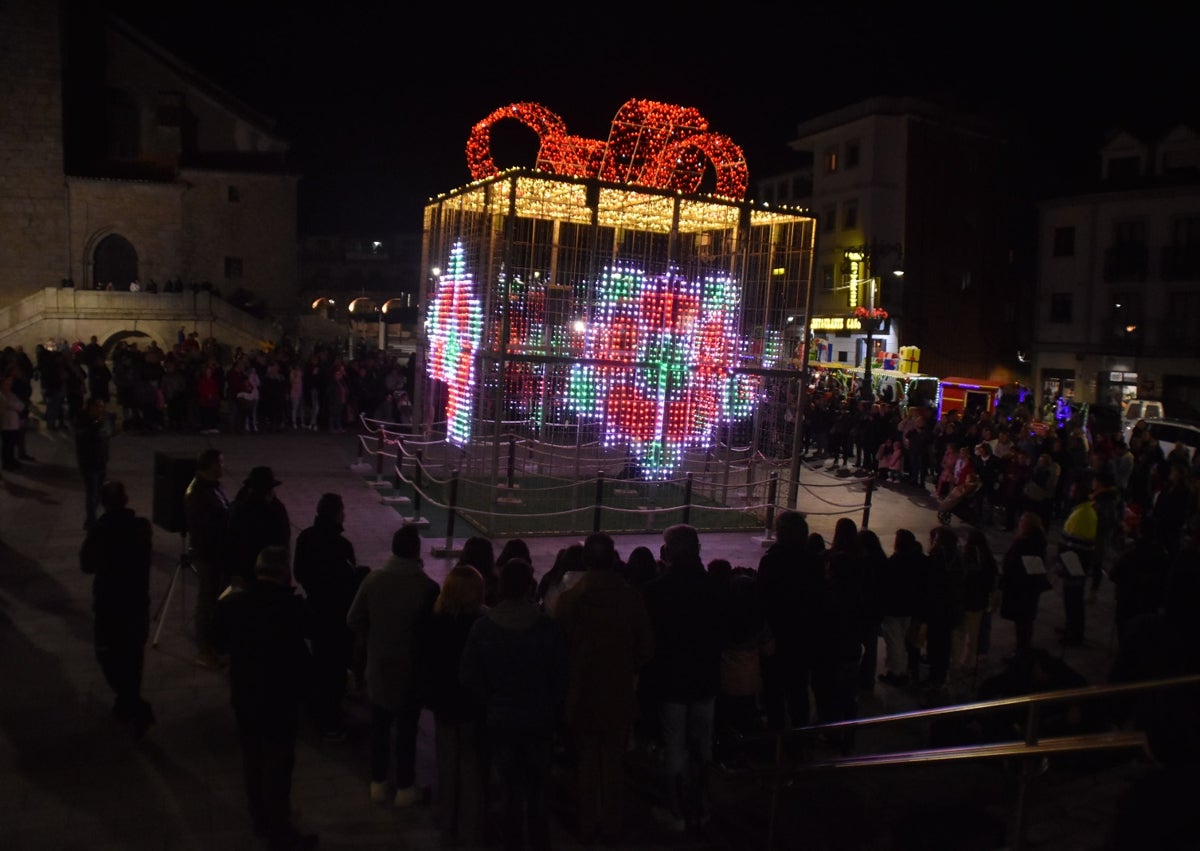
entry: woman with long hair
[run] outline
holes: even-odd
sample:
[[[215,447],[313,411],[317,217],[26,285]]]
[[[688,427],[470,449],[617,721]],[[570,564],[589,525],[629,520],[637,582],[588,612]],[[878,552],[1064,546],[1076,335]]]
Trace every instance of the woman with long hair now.
[[[968,532],[962,551],[964,578],[963,616],[954,632],[952,642],[952,665],[961,668],[972,667],[978,655],[985,655],[990,645],[990,622],[993,591],[997,588],[998,572],[997,564],[986,537],[981,530],[972,527]]]
[[[1040,515],[1033,511],[1026,511],[1020,516],[1016,536],[1005,554],[1001,568],[1000,587],[1001,593],[1000,616],[1013,622],[1016,642],[1015,655],[1019,657],[1028,654],[1032,649],[1033,625],[1037,615],[1040,595],[1051,587],[1045,563],[1047,540],[1044,523]]]
[[[880,630],[884,641],[886,672],[879,675],[880,681],[892,686],[903,686],[918,675],[921,643],[919,636],[923,615],[919,608],[925,589],[927,565],[922,545],[911,530],[902,527],[894,534],[893,547],[878,593],[880,610],[882,614]]]
[[[484,579],[485,587],[484,604],[490,608],[496,604],[498,597],[497,593],[498,575],[496,566],[495,551],[492,541],[488,538],[476,535],[468,538],[464,543],[463,548],[459,556],[460,563],[468,564],[476,568]]]
[[[931,689],[938,690],[945,688],[950,667],[953,632],[963,619],[964,569],[957,533],[949,526],[938,526],[931,529],[928,555],[929,577],[925,601],[927,654],[930,667],[928,685]]]
[[[820,625],[817,635],[812,685],[820,722],[824,724],[856,717],[856,690],[860,663],[863,653],[862,639],[868,622],[864,596],[865,561],[858,538],[858,528],[851,518],[841,518],[837,522],[831,544],[825,556],[824,604],[821,608]]]
[[[887,569],[888,557],[877,534],[868,528],[858,531],[858,542],[863,555],[862,595],[864,620],[862,637],[863,651],[859,669],[858,688],[870,692],[874,687],[877,667],[878,643],[882,618],[880,592],[884,574]]]
[[[477,697],[459,682],[459,664],[470,628],[483,613],[484,583],[481,574],[471,565],[460,562],[447,574],[423,634],[422,661],[428,667],[425,679],[427,704],[435,720],[435,748],[438,783],[433,802],[434,818],[445,837],[469,843],[482,841],[486,810],[485,804],[486,774],[482,737],[483,708]]]

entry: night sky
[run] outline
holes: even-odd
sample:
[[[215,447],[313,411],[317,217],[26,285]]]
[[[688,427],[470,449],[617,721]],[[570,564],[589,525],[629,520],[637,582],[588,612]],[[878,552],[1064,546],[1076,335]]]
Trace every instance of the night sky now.
[[[745,150],[752,180],[796,164],[788,145],[799,122],[870,96],[886,94],[951,98],[970,111],[1001,111],[1032,136],[1054,141],[1037,147],[1046,160],[1041,167],[1055,172],[1062,157],[1091,157],[1107,129],[1120,125],[1153,131],[1197,117],[1196,75],[1190,64],[1197,15],[1141,8],[1122,19],[1089,20],[1052,4],[957,4],[918,14],[911,4],[892,4],[867,12],[863,3],[695,4],[686,12],[657,12],[655,3],[606,5],[515,3],[482,15],[466,4],[352,3],[306,5],[219,0],[111,0],[116,14],[276,123],[302,170],[301,232],[416,230],[427,198],[470,182],[463,150],[472,125],[500,106],[523,100],[537,101],[563,117],[569,132],[603,140],[616,110],[630,97],[650,98],[694,107]],[[506,160],[500,165],[532,165],[537,139],[518,127]]]

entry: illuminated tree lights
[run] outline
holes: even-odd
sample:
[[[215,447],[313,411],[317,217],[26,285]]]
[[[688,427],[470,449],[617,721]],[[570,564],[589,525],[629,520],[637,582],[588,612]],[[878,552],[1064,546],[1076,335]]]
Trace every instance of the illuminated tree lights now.
[[[476,371],[476,354],[482,337],[484,314],[480,301],[474,292],[470,275],[466,273],[463,247],[460,241],[452,247],[447,270],[440,279],[427,315],[426,330],[429,341],[428,373],[430,377],[445,382],[447,386],[446,418],[447,440],[462,446],[469,441]]]
[[[724,135],[708,132],[708,122],[696,109],[634,98],[621,106],[613,120],[607,142],[568,135],[564,119],[538,103],[521,102],[497,109],[473,127],[465,150],[472,180],[482,180],[500,173],[491,153],[491,129],[499,120],[514,120],[533,130],[541,141],[535,168],[549,173],[695,194],[701,183],[707,162],[712,164],[716,178],[715,195],[743,201],[748,185],[748,170],[741,147]]]
[[[540,420],[546,414],[542,405],[602,424],[602,441],[606,447],[627,447],[646,479],[666,479],[680,465],[685,447],[711,442],[718,424],[751,416],[758,380],[731,371],[750,346],[736,335],[742,287],[733,278],[713,276],[691,281],[674,271],[652,276],[630,265],[605,269],[596,285],[591,318],[580,327],[545,329],[543,289],[516,281],[509,306],[508,352],[542,353],[575,357],[555,398],[543,399],[547,388],[544,367],[526,362],[507,363],[501,380],[507,408],[525,412]],[[428,375],[446,385],[447,440],[461,446],[470,442],[476,379],[476,359],[484,331],[484,313],[465,264],[462,242],[454,244],[447,270],[440,279],[425,323],[429,344]]]

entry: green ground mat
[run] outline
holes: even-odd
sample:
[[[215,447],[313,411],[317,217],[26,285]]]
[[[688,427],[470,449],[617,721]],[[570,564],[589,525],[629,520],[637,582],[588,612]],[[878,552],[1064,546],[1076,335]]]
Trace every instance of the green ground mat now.
[[[731,506],[693,492],[690,507],[686,506],[686,487],[676,482],[659,483],[608,479],[603,481],[597,513],[596,480],[569,483],[544,477],[528,476],[515,479],[513,488],[493,486],[489,483],[460,479],[453,502],[457,507],[452,528],[450,524],[451,484],[446,480],[423,481],[419,500],[413,485],[402,483],[396,489],[394,480],[379,488],[382,498],[408,497],[409,502],[395,505],[401,517],[427,521],[430,536],[460,537],[479,534],[492,538],[501,538],[587,534],[597,529],[612,534],[660,532],[672,524],[688,522],[702,531],[750,531],[764,528],[765,518],[761,513]]]

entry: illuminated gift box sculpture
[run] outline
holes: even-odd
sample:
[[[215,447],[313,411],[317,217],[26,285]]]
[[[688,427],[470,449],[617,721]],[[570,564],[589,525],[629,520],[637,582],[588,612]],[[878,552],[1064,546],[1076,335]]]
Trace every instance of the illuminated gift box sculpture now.
[[[466,151],[473,184],[434,199],[425,209],[426,343],[422,422],[472,459],[486,466],[487,452],[470,451],[477,445],[497,447],[510,432],[552,443],[594,442],[626,459],[634,477],[650,480],[668,479],[680,471],[688,448],[709,449],[721,439],[749,441],[766,453],[787,403],[783,381],[796,382],[788,363],[802,334],[804,297],[811,282],[815,222],[804,210],[776,210],[744,200],[748,173],[740,147],[711,131],[696,110],[633,99],[619,109],[606,142],[569,136],[561,118],[538,104],[516,104],[497,110],[473,128]],[[540,142],[535,169],[498,169],[492,157],[493,130],[508,119],[535,132]],[[494,473],[500,450],[491,453]]]

